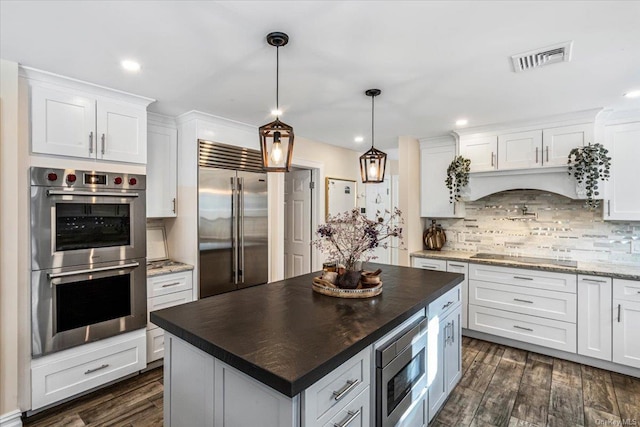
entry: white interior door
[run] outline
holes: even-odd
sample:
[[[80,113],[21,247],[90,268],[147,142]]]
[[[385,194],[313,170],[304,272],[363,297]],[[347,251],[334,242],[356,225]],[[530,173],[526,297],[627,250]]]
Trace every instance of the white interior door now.
[[[389,178],[387,177],[384,182],[376,184],[365,184],[366,206],[366,216],[370,219],[375,219],[377,211],[384,215],[385,211],[391,211],[391,195]],[[387,264],[390,264],[391,258],[391,248],[378,247],[373,251],[373,255],[378,258],[372,259],[372,262]],[[383,241],[389,245],[395,244],[389,239]]]
[[[311,272],[311,190],[310,186],[311,180],[311,170],[297,169],[285,174],[285,229],[284,242],[285,278],[289,278]]]

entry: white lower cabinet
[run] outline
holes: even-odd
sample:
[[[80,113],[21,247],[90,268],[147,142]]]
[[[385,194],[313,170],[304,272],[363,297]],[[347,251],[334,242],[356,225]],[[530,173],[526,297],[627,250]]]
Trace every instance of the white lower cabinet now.
[[[428,404],[429,421],[431,421],[446,400],[449,394],[461,377],[461,306],[459,298],[455,295],[460,295],[460,286],[458,286],[429,305],[429,318],[427,367]]]
[[[32,360],[31,367],[32,410],[39,409],[67,398],[105,384],[144,369],[146,365],[146,345],[144,328],[136,331],[116,336]]]
[[[638,331],[638,325],[640,325],[640,281],[636,281],[617,279],[613,279],[613,362],[637,368],[640,368],[640,334]]]
[[[577,350],[578,354],[610,361],[612,360],[612,278],[578,275],[578,316],[577,320],[578,330],[578,345]]]
[[[193,300],[192,281],[192,271],[182,271],[179,272],[149,277],[147,283],[147,363],[162,359],[164,355],[164,330],[149,321],[149,315],[153,311],[186,303]]]

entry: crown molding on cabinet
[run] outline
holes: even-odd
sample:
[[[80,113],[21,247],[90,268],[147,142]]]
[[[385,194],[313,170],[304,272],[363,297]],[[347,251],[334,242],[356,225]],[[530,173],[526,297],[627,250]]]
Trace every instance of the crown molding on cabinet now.
[[[147,115],[147,124],[152,125],[159,126],[173,129],[177,128],[176,118],[156,113],[148,112]]]
[[[91,95],[97,95],[113,99],[119,99],[131,103],[144,106],[145,107],[157,100],[142,96],[80,80],[33,68],[24,66],[19,66],[19,76],[27,79],[32,83],[46,85],[50,84],[64,87],[78,91],[85,92],[90,92]]]
[[[521,132],[533,129],[549,128],[594,122],[599,113],[604,110],[601,108],[585,110],[570,113],[541,117],[533,119],[493,124],[454,130],[453,133],[459,137],[462,136],[474,135],[478,136],[502,133],[512,133]]]

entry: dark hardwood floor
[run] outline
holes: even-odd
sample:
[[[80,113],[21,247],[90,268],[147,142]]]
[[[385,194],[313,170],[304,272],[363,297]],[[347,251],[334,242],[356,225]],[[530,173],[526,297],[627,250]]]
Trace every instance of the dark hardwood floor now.
[[[640,426],[640,379],[630,377],[562,360],[465,337],[463,341],[463,377],[430,427],[492,426],[518,427],[541,426]],[[98,426],[138,427],[162,426],[162,409],[163,401],[162,368],[158,368],[23,420],[25,427],[63,426],[68,427]]]

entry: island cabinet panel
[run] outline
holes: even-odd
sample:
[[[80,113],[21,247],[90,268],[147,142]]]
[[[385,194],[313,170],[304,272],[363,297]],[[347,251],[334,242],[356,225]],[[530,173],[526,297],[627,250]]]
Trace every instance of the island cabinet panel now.
[[[199,426],[214,426],[214,358],[206,353],[167,333],[165,337],[164,392],[164,427]]]
[[[578,354],[610,361],[612,360],[612,278],[578,275],[578,282]]]
[[[432,420],[447,398],[461,377],[461,305],[460,301],[461,285],[458,286],[441,296],[429,305],[428,353],[427,358],[428,414],[429,420]]]
[[[215,360],[215,369],[214,426],[219,427],[252,426],[271,427],[298,426],[299,415],[298,410],[298,397],[289,398],[262,384],[243,373],[216,359]]]
[[[372,351],[370,346],[359,353],[311,386],[302,393],[302,402],[305,426],[324,425],[324,421],[327,417],[327,413],[331,417],[355,396],[361,392],[370,384]]]
[[[465,277],[463,281],[460,285],[461,287],[461,297],[462,303],[461,312],[462,310],[461,327],[464,328],[468,328],[468,318],[467,320],[468,312],[469,291],[468,280],[468,263],[464,262],[454,261],[447,261],[447,272],[451,272],[455,273],[464,274]]]

